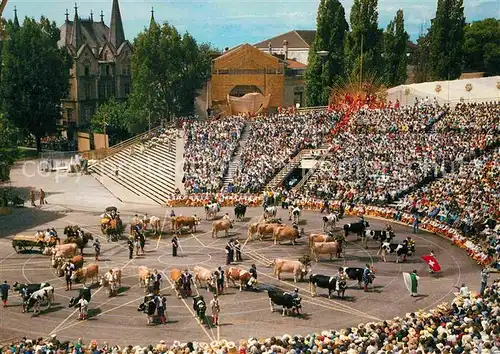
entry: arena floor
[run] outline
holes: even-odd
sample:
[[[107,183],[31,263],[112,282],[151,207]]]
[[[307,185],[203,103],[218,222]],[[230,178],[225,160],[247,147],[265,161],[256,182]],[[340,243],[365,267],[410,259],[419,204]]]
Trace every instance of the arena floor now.
[[[73,212],[36,223],[35,227],[22,231],[31,235],[35,230],[55,226],[60,234],[65,225],[77,224],[101,239],[103,247],[100,264],[100,275],[112,267],[121,267],[123,273],[122,288],[118,296],[110,298],[97,284],[93,289],[88,321],[77,321],[77,312],[67,306],[70,297],[77,294],[77,290],[65,292],[64,278],[56,277],[47,257],[38,253],[18,254],[12,249],[10,238],[14,232],[18,232],[26,220],[36,218],[36,211],[25,210],[26,217],[19,216],[19,224],[6,226],[2,232],[8,236],[0,239],[0,281],[27,283],[49,282],[56,287],[56,305],[36,317],[21,311],[20,297],[11,290],[8,308],[0,308],[0,337],[6,340],[10,338],[47,336],[54,333],[61,339],[75,340],[79,338],[122,345],[151,344],[163,339],[170,343],[176,340],[210,342],[217,339],[238,340],[251,337],[263,338],[285,334],[305,334],[318,330],[341,328],[380,319],[387,319],[420,309],[427,309],[452,298],[457,286],[464,282],[472,289],[479,288],[479,274],[474,262],[461,250],[451,245],[448,240],[426,233],[416,234],[416,253],[405,263],[395,264],[395,256],[389,256],[387,264],[376,256],[377,246],[372,242],[367,250],[356,242],[348,242],[345,260],[330,261],[326,258],[318,263],[312,263],[312,272],[333,276],[341,265],[361,267],[372,262],[377,272],[373,291],[366,293],[351,280],[344,300],[336,298],[328,299],[326,289],[318,289],[319,296],[312,299],[307,281],[294,284],[291,276],[284,273],[282,281],[277,280],[268,262],[275,258],[297,259],[307,251],[307,241],[303,239],[298,245],[273,245],[272,240],[248,242],[243,252],[244,261],[236,266],[248,269],[251,263],[256,263],[261,283],[274,285],[286,290],[300,289],[304,315],[294,317],[282,317],[279,311],[271,314],[267,292],[241,292],[232,287],[220,299],[221,313],[220,326],[213,328],[198,324],[192,313],[192,299],[180,300],[171,289],[168,274],[173,267],[191,269],[197,264],[211,269],[225,264],[224,247],[228,240],[221,233],[216,240],[211,237],[211,223],[203,220],[196,233],[183,235],[180,239],[180,257],[172,258],[170,238],[150,239],[146,245],[146,255],[129,260],[125,240],[113,243],[106,242],[98,227],[99,212]],[[163,286],[168,299],[167,310],[169,321],[166,325],[147,326],[144,313],[136,311],[145,293],[138,285],[138,268],[141,264],[156,269],[165,274]],[[246,221],[237,223],[229,236],[245,242],[248,224],[260,217],[262,209],[248,209]],[[414,270],[420,275],[419,297],[411,298],[403,282],[402,272]],[[303,212],[301,225],[307,233],[322,230],[322,220],[318,212]],[[421,255],[428,254],[433,250],[443,270],[439,277],[428,275],[426,264],[420,259]],[[411,234],[411,228],[394,223],[396,239],[401,240]],[[204,215],[201,209],[176,209],[177,215]],[[383,229],[385,221],[369,218],[372,229]],[[93,262],[93,249],[86,248],[86,264]],[[124,221],[129,222],[133,214],[121,212]],[[204,289],[198,290],[209,302],[211,295]],[[156,215],[162,217],[167,209],[157,208]],[[278,216],[287,221],[287,213],[280,209]],[[233,215],[232,209],[222,209],[220,216],[227,212]],[[340,225],[356,219],[347,218],[340,221]],[[356,237],[352,235],[347,239],[353,241]]]

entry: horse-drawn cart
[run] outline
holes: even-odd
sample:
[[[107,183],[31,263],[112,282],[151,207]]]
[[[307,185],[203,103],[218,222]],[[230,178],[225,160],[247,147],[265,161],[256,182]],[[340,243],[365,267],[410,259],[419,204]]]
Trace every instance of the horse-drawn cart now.
[[[48,242],[42,239],[38,236],[15,235],[12,241],[12,245],[16,252],[19,253],[25,251],[29,251],[38,250],[42,253],[46,247],[52,247],[56,245],[56,240],[54,239]]]

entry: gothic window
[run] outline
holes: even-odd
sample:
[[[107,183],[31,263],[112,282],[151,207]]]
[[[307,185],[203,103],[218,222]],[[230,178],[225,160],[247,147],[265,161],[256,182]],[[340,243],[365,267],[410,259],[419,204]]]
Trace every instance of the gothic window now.
[[[84,99],[88,99],[86,100],[93,98],[91,97],[92,93],[92,87],[91,83],[85,83],[84,86]]]
[[[106,74],[106,67],[107,67],[106,65],[102,65],[100,68],[100,72],[101,76],[105,76]]]
[[[131,65],[129,64],[124,64],[122,68],[122,75],[130,75],[131,71]]]
[[[112,68],[108,65],[106,65],[106,74],[107,76],[111,76],[112,74]]]
[[[125,97],[128,97],[130,94],[130,85],[131,84],[127,83],[124,85],[124,89]]]
[[[100,99],[104,99],[105,97],[105,84],[104,82],[100,82],[99,85],[99,97]]]

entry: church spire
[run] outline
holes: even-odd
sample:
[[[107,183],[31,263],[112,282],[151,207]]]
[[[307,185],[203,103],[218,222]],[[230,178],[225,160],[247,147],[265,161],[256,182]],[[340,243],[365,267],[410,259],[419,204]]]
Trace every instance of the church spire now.
[[[151,28],[157,25],[157,24],[154,17],[154,7],[152,7],[151,10],[150,28]]]
[[[17,9],[15,5],[14,7],[14,26],[17,28],[21,27],[20,26],[17,14]]]
[[[119,47],[125,40],[124,30],[123,27],[118,0],[113,0],[110,26],[110,30],[109,41],[115,48],[119,48]]]
[[[76,2],[74,7],[75,11],[74,20],[73,26],[74,24],[73,35],[72,44],[77,50],[80,48],[82,41],[81,34],[81,30],[80,23],[77,10],[78,8]]]

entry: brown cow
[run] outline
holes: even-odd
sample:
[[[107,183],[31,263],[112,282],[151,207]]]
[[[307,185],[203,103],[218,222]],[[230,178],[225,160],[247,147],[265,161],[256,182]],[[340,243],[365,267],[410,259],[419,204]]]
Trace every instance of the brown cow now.
[[[95,278],[95,281],[99,281],[99,267],[97,264],[91,263],[93,264],[90,264],[86,267],[79,269],[73,273],[72,277],[71,275],[71,280],[74,281],[78,279],[81,281],[86,282],[89,278],[91,281],[91,283],[93,283]]]
[[[258,225],[257,230],[258,236],[259,234],[259,239],[262,240],[263,239],[265,235],[273,235],[275,231],[278,227],[282,227],[284,225],[277,223],[262,223]]]
[[[292,245],[295,245],[295,240],[301,237],[303,233],[303,229],[299,232],[298,228],[286,225],[285,226],[277,227],[274,232],[273,234],[274,242],[275,246],[278,242],[289,240],[291,241]]]
[[[52,265],[55,269],[56,267],[56,272],[57,276],[63,276],[64,272],[63,268],[66,263],[65,259],[61,257],[56,258],[54,253],[52,257]],[[84,260],[82,255],[77,255],[72,258],[72,259],[68,261],[73,264],[75,268],[75,270],[77,270],[83,267]]]
[[[196,227],[199,223],[200,219],[195,215],[193,216],[182,216],[172,217],[171,222],[171,227],[173,232],[177,232],[180,233],[181,228],[184,227],[189,227],[189,232],[196,232]]]
[[[234,287],[236,285],[235,281],[239,281],[240,283],[239,287],[239,291],[242,291],[243,287],[246,287],[252,276],[251,275],[248,271],[234,267],[229,267],[226,271],[226,287],[230,286],[229,285],[229,281],[231,281]]]
[[[207,291],[210,291],[210,287],[214,287],[214,278],[212,272],[206,268],[199,266],[195,266],[193,270],[194,272],[195,283],[198,287],[202,287],[202,282],[205,282]]]
[[[139,283],[140,287],[145,287],[145,290],[146,292],[150,284],[151,272],[147,266],[140,266],[139,269]]]
[[[78,245],[75,243],[71,243],[67,244],[57,245],[54,247],[50,248],[46,248],[43,252],[44,255],[52,255],[54,254],[56,258],[62,257],[63,258],[71,258],[77,255],[78,255],[79,251]]]
[[[172,290],[174,290],[176,291],[179,298],[181,297],[181,293],[180,295],[181,289],[181,282],[182,272],[180,269],[174,268],[171,271],[170,276],[172,283]]]
[[[299,261],[295,261],[283,259],[275,259],[272,263],[274,266],[274,273],[277,277],[279,281],[281,272],[292,273],[294,277],[294,282],[297,282],[297,277],[300,277],[301,280],[303,280],[304,276],[307,275],[308,267]]]
[[[247,235],[247,240],[252,240],[254,235],[258,232],[258,229],[259,223],[257,222],[253,223],[251,223],[248,230]]]
[[[315,244],[313,243],[324,242],[331,242],[335,241],[334,237],[328,235],[320,234],[310,234],[309,237],[309,247],[312,248],[312,246]]]
[[[340,249],[339,244],[336,240],[332,242],[328,242],[314,243],[314,244],[311,250],[312,254],[314,257],[316,262],[318,262],[318,255],[327,254],[325,255],[330,255],[330,260],[332,260],[334,254],[337,258],[339,255],[339,251]]]
[[[212,227],[212,238],[217,237],[218,237],[218,232],[221,231],[225,231],[225,237],[229,236],[229,229],[233,228],[233,226],[234,220],[228,220],[222,219],[224,220],[217,220],[213,222]]]

